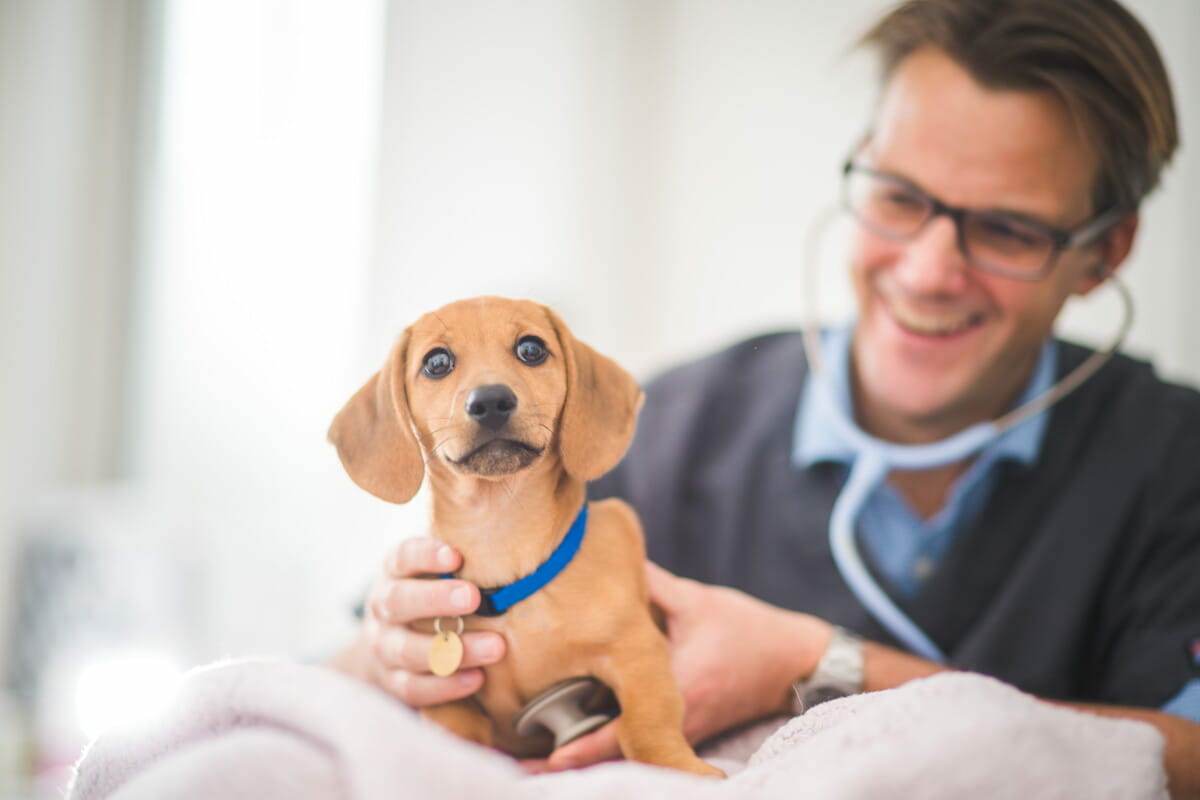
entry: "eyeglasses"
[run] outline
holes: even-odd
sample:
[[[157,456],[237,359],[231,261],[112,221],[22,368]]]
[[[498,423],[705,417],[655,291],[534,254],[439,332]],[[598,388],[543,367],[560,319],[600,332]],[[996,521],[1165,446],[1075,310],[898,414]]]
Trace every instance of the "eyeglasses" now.
[[[929,195],[905,179],[870,169],[848,161],[843,168],[844,204],[865,228],[885,238],[895,241],[906,241],[916,237],[936,216],[949,216],[955,224],[958,249],[972,266],[993,274],[1023,280],[1037,280],[1047,275],[1061,252],[1069,248],[1094,244],[1127,213],[1119,207],[1100,214],[1074,230],[1064,231],[1037,221],[1006,212],[968,209],[949,205]]]

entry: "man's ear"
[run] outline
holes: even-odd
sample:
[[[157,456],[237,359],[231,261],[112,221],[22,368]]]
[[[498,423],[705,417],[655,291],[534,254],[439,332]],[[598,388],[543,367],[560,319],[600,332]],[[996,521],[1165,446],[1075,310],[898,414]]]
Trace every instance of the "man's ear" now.
[[[632,440],[643,397],[641,390],[633,376],[613,361],[576,339],[558,316],[548,308],[544,308],[557,334],[565,362],[567,388],[558,428],[558,448],[565,470],[574,477],[584,481],[596,479],[611,470],[620,461]]]
[[[1124,217],[1115,225],[1092,247],[1098,259],[1092,268],[1082,277],[1075,293],[1084,297],[1110,276],[1114,274],[1127,259],[1131,252],[1141,220],[1136,211]]]
[[[344,468],[357,485],[382,499],[395,503],[405,503],[417,493],[424,476],[423,456],[412,427],[405,387],[405,371],[409,333],[407,329],[395,343],[382,369],[374,375],[351,398],[335,417],[328,432],[328,439],[336,448]]]

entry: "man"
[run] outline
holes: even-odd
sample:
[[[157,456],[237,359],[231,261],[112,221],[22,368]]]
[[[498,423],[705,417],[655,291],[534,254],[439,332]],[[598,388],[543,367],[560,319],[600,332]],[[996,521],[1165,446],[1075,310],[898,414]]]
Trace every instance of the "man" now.
[[[1159,56],[1143,27],[1113,0],[914,0],[889,13],[863,40],[883,55],[883,93],[871,127],[846,166],[846,203],[859,223],[850,260],[859,313],[853,329],[824,338],[822,377],[809,374],[798,335],[765,336],[670,373],[649,387],[638,435],[622,466],[595,486],[592,496],[624,495],[642,514],[652,560],[704,584],[648,566],[651,596],[666,612],[675,668],[688,705],[686,730],[694,742],[755,718],[792,711],[793,684],[810,693],[885,689],[952,666],[986,672],[1044,697],[1151,723],[1167,737],[1165,760],[1173,794],[1200,793],[1200,679],[1193,654],[1200,636],[1200,505],[1200,394],[1159,383],[1145,366],[1119,356],[1055,406],[959,461],[921,470],[894,469],[869,494],[857,521],[857,542],[876,584],[945,656],[945,664],[913,656],[846,583],[832,559],[826,531],[831,508],[860,452],[830,424],[830,395],[867,435],[901,445],[937,442],[1040,396],[1085,359],[1084,349],[1052,340],[1052,325],[1068,297],[1091,292],[1124,263],[1136,236],[1139,202],[1156,184],[1177,143],[1172,96]],[[404,627],[413,619],[468,613],[480,602],[477,588],[459,581],[412,580],[457,568],[460,556],[430,539],[403,542],[373,595],[363,636],[339,664],[417,706],[468,696],[482,684],[478,666],[504,658],[504,641],[491,634],[467,634],[464,670],[443,680],[424,672],[430,640]],[[550,768],[588,763],[617,754],[611,730],[603,729],[554,753]]]

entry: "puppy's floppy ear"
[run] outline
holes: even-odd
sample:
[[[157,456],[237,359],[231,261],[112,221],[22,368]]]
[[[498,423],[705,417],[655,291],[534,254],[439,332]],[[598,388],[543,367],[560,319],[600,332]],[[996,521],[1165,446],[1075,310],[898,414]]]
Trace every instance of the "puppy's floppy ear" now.
[[[409,333],[407,329],[398,339],[382,369],[374,375],[352,397],[333,420],[327,438],[336,448],[343,465],[354,482],[372,494],[393,503],[405,503],[415,495],[421,484],[424,474],[423,456],[411,425],[405,385],[405,368]]]
[[[546,312],[557,334],[565,362],[567,388],[558,431],[560,456],[567,472],[577,479],[588,481],[599,477],[617,465],[631,442],[643,396],[641,390],[633,376],[614,362],[576,339],[558,316],[547,307]]]

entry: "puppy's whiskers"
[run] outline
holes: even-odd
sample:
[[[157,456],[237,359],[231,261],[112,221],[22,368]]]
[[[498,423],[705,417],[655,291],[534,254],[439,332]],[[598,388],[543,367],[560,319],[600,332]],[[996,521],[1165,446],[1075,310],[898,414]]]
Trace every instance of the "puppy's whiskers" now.
[[[431,455],[438,456],[443,456],[452,461],[454,460],[448,456],[445,456],[441,451],[449,444],[456,440],[454,439],[461,438],[452,435],[448,437],[440,442],[434,442],[432,446],[429,449]]]
[[[514,479],[509,479],[500,481],[500,485],[507,495],[509,500],[519,509],[523,512],[527,511],[522,498],[515,490],[513,485]]]
[[[424,436],[431,440],[432,440],[439,434],[448,430],[452,430],[454,428],[453,424],[447,424],[437,428],[431,428]]]

